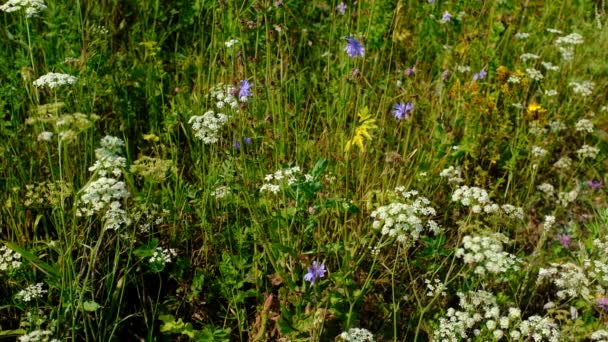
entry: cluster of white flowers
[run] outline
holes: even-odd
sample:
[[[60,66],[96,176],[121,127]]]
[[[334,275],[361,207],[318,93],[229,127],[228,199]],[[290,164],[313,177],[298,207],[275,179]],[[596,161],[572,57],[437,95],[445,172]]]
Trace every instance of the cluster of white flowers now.
[[[540,269],[537,283],[540,284],[549,281],[555,285],[558,290],[556,294],[558,298],[563,299],[582,298],[590,301],[592,298],[590,286],[591,282],[587,276],[584,269],[573,263],[569,262],[564,264],[550,263],[551,267]]]
[[[525,53],[521,55],[520,54],[520,59],[525,62],[525,61],[532,60],[536,60],[540,58],[541,57],[535,54],[529,53]]]
[[[537,189],[543,193],[548,196],[553,196],[555,191],[554,186],[549,183],[543,183],[538,186],[537,185]]]
[[[541,158],[547,155],[548,151],[538,146],[533,146],[531,152],[533,156],[537,158]]]
[[[513,218],[523,219],[524,215],[523,209],[507,204],[501,206],[492,202],[486,190],[478,187],[471,187],[464,185],[455,190],[452,195],[452,201],[457,202],[466,207],[470,207],[472,212],[476,214],[483,212],[488,214],[495,213],[503,213]]]
[[[572,91],[576,94],[578,94],[584,96],[590,96],[592,93],[595,86],[594,82],[589,81],[577,82],[573,81],[569,83],[569,86],[572,87]]]
[[[552,228],[556,221],[556,219],[554,216],[548,215],[544,217],[543,229],[546,231],[550,231],[551,227]]]
[[[558,49],[561,55],[561,57],[564,61],[569,62],[567,61],[572,61],[574,57],[574,49],[571,47],[567,47],[559,46]]]
[[[48,291],[42,288],[43,284],[42,283],[38,283],[29,286],[26,288],[20,291],[16,294],[16,298],[21,300],[25,302],[29,302],[36,299],[42,298],[42,295]]]
[[[229,48],[237,44],[238,42],[238,40],[236,39],[232,39],[227,41],[224,43],[225,46]]]
[[[529,38],[530,34],[525,32],[519,32],[517,33],[513,36],[517,39],[523,40]]]
[[[576,33],[572,33],[566,36],[556,38],[555,44],[559,46],[566,45],[579,45],[584,43],[584,39],[583,38],[580,34]]]
[[[90,183],[83,189],[83,193],[80,198],[79,205],[77,212],[77,216],[90,216],[107,208],[114,202],[128,198],[130,194],[126,187],[125,183],[113,178],[102,177]]]
[[[425,283],[428,291],[426,295],[429,297],[436,297],[441,296],[445,297],[447,294],[446,289],[448,288],[441,281],[440,279],[436,278],[432,281],[429,279],[425,279]]]
[[[400,242],[407,245],[411,245],[418,240],[425,227],[433,233],[437,235],[441,230],[440,226],[430,218],[436,215],[435,209],[430,205],[430,201],[426,198],[418,195],[417,191],[407,191],[402,187],[396,187],[395,192],[398,198],[397,201],[378,208],[372,212],[370,216],[374,219],[372,226],[375,229],[380,229],[382,234],[390,237],[394,237]]]
[[[471,71],[471,70],[470,66],[457,65],[456,68],[456,70],[460,73],[467,73]]]
[[[599,153],[600,152],[598,148],[584,144],[580,149],[579,148],[576,152],[580,159],[590,158],[591,159],[595,159]]]
[[[576,131],[581,132],[589,133],[593,133],[594,129],[594,125],[590,120],[582,118],[575,125]]]
[[[194,116],[190,118],[188,122],[192,127],[195,133],[195,137],[201,140],[206,144],[210,144],[215,143],[219,140],[219,131],[228,121],[228,116],[222,113],[216,113],[213,111],[208,111],[201,116]]]
[[[217,199],[221,199],[227,197],[231,192],[231,191],[230,187],[226,186],[219,186],[211,192],[211,194],[213,197]]]
[[[564,32],[558,29],[550,28],[546,28],[546,31],[550,33],[557,34],[561,34]]]
[[[375,341],[372,333],[366,329],[360,328],[352,328],[347,331],[340,334],[340,338],[344,341],[349,342],[373,342]]]
[[[177,255],[177,251],[176,253],[175,249],[169,248],[170,249],[160,247],[156,247],[156,248],[153,254],[149,259],[149,263],[156,264],[163,266],[172,261],[172,257],[178,256]]]
[[[608,342],[608,330],[601,329],[592,333],[590,337],[592,341],[601,342]]]
[[[558,120],[554,120],[549,123],[549,126],[552,133],[559,133],[559,132],[567,129],[567,126],[562,122]]]
[[[449,167],[445,169],[440,172],[439,176],[443,178],[447,178],[449,183],[460,183],[464,181],[462,177],[462,172],[460,167],[459,166],[453,167],[455,166],[449,166]]]
[[[47,87],[53,89],[60,86],[74,84],[79,78],[72,76],[68,74],[56,73],[47,73],[39,78],[33,82],[33,85],[38,88],[43,87]]]
[[[553,97],[558,95],[558,92],[554,89],[549,89],[545,90],[544,94],[549,97]]]
[[[544,77],[540,71],[534,68],[527,68],[526,71],[530,79],[538,81],[542,80]]]
[[[555,162],[553,166],[558,169],[564,170],[568,170],[571,168],[572,164],[572,159],[566,156],[563,157],[562,157],[557,161]]]
[[[151,203],[153,204],[140,205],[133,210],[131,216],[131,221],[136,224],[138,228],[141,233],[146,233],[150,232],[151,228],[158,225],[163,224],[164,218],[171,212],[165,208],[161,210],[157,204]]]
[[[546,62],[542,61],[541,64],[546,70],[553,71],[559,71],[559,67],[555,65],[550,62]]]
[[[558,193],[558,200],[559,204],[565,207],[566,207],[571,203],[572,203],[577,199],[578,195],[578,191],[575,189],[568,192],[562,192]]]
[[[0,246],[0,271],[8,271],[19,268],[22,264],[20,260],[22,256],[18,253],[13,251],[4,245]]]
[[[126,164],[126,160],[119,155],[125,143],[119,138],[111,136],[106,136],[101,141],[101,148],[95,149],[97,159],[94,165],[88,169],[91,171],[96,171],[101,177],[88,183],[83,189],[80,197],[77,202],[77,216],[91,216],[97,213],[103,213],[104,229],[118,229],[123,225],[129,225],[131,221],[126,212],[122,207],[122,201],[130,196],[125,183],[118,180],[122,175],[122,170]]]
[[[102,177],[106,177],[110,172],[114,177],[118,178],[122,175],[122,171],[126,165],[126,159],[119,154],[124,146],[124,142],[119,138],[111,136],[105,136],[100,143],[101,147],[95,150],[96,160],[93,166],[89,167],[89,171],[96,172]]]
[[[295,184],[298,179],[302,174],[300,167],[297,166],[289,168],[280,170],[270,174],[267,174],[264,178],[265,182],[260,188],[260,192],[268,192],[276,194],[281,190],[281,188]],[[309,174],[304,174],[304,180],[308,182],[312,180],[312,176]]]
[[[52,132],[44,131],[39,134],[37,138],[38,141],[48,141],[52,140],[53,134]]]
[[[219,84],[210,89],[209,94],[211,98],[215,101],[216,108],[222,110],[227,106],[234,110],[238,110],[238,101],[236,96],[237,90],[233,86],[223,84]]]
[[[529,125],[529,133],[536,136],[542,136],[544,135],[549,131],[544,127],[537,121],[532,121]]]
[[[460,301],[459,305],[462,310],[448,309],[445,317],[439,319],[439,328],[430,341],[452,342],[475,340],[499,340],[505,336],[514,341],[524,341],[532,340],[536,342],[544,341],[555,342],[559,341],[561,337],[558,325],[551,318],[542,318],[538,316],[530,316],[527,320],[522,320],[520,308],[509,307],[506,313],[502,314],[494,295],[485,291],[478,291],[465,294],[459,292]]]
[[[0,6],[0,10],[9,13],[17,11],[24,9],[27,17],[28,18],[34,17],[47,8],[43,0],[9,0],[4,4]]]
[[[521,77],[517,75],[510,75],[507,81],[509,83],[515,84],[519,84],[521,81]]]
[[[51,337],[53,335],[52,331],[46,330],[36,330],[20,337],[19,338],[19,342],[60,342],[60,340]]]
[[[484,236],[465,236],[462,242],[464,246],[456,251],[456,256],[463,259],[466,264],[472,264],[476,265],[474,273],[483,276],[489,273],[496,274],[518,269],[518,259],[513,255],[503,251],[503,244],[509,241],[507,237],[499,233],[495,233]]]

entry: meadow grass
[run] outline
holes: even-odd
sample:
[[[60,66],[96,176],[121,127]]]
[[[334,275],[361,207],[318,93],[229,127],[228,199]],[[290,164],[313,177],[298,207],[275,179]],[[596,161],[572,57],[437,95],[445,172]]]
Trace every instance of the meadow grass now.
[[[31,341],[549,341],[575,340],[608,341],[608,213],[605,188],[608,150],[608,82],[606,9],[603,1],[477,1],[298,1],[108,0],[90,1],[10,0],[0,6],[0,205],[0,337]]]

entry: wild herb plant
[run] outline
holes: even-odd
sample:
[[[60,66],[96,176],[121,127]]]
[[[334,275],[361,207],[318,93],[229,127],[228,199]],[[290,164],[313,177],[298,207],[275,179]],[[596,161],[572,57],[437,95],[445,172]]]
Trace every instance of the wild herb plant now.
[[[298,1],[294,0],[216,1],[92,1],[8,0],[0,5],[0,189],[0,336],[26,341],[465,341],[608,341],[608,214],[605,188],[608,150],[608,67],[603,49],[608,43],[604,1],[437,1]]]

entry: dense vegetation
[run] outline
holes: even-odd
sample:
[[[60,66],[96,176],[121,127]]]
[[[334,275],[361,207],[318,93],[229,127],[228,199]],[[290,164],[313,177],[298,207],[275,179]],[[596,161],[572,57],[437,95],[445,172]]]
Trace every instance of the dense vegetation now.
[[[547,341],[608,339],[608,215],[605,185],[608,150],[607,18],[603,1],[479,0],[444,1],[214,0],[101,0],[93,1],[10,0],[0,5],[0,333],[24,341],[372,341]]]

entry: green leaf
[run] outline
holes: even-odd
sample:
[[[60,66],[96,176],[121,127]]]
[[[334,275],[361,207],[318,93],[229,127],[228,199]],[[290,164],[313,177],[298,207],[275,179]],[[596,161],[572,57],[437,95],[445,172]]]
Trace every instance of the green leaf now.
[[[83,309],[88,312],[93,312],[100,308],[101,306],[97,303],[94,301],[85,301],[83,304]]]

